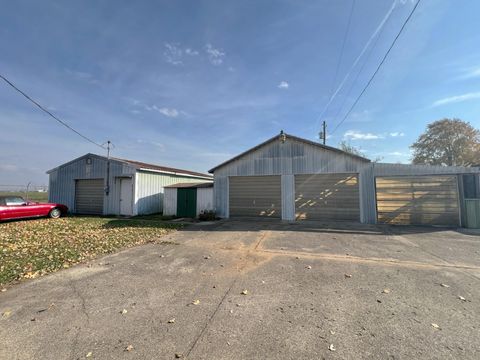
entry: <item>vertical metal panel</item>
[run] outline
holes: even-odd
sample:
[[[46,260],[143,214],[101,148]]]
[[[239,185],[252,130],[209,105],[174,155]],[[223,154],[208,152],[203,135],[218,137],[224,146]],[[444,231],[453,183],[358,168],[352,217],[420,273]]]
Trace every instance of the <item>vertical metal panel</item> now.
[[[480,199],[465,199],[465,214],[466,222],[465,226],[468,228],[480,228]]]
[[[282,220],[295,221],[295,180],[294,175],[281,175],[281,183],[282,205]]]
[[[353,172],[357,173],[366,166],[371,166],[366,162],[348,155],[324,149],[320,149],[316,146],[288,138],[283,144],[279,141],[269,143],[253,152],[247,154],[241,158],[215,170],[215,203],[217,214],[222,217],[228,217],[228,176],[284,175],[327,173],[335,173],[340,172],[344,173]],[[282,210],[288,218],[292,215]]]
[[[164,200],[163,215],[176,215],[177,211],[177,188],[165,188],[164,191]]]
[[[363,223],[373,224],[376,223],[376,205],[375,192],[374,169],[375,165],[374,163],[369,166],[365,166],[359,173],[360,206],[360,221]]]
[[[136,200],[137,212],[139,215],[146,214],[158,213],[163,211],[164,193],[164,187],[168,185],[172,185],[176,183],[192,183],[205,182],[205,179],[202,179],[189,176],[184,176],[144,171],[138,171],[137,176],[138,178]]]
[[[197,217],[203,210],[207,210],[209,211],[214,210],[214,189],[212,188],[197,188],[197,211],[196,209]]]
[[[50,173],[49,178],[49,201],[61,203],[67,205],[70,209],[74,209],[75,205],[75,180],[82,179],[90,179],[101,178],[105,179],[106,176],[107,160],[94,154],[87,154],[87,155],[61,166]],[[108,196],[105,194],[103,214],[114,214],[119,202],[119,192],[115,190],[116,177],[121,176],[131,176],[136,172],[134,168],[111,159],[110,172],[110,192]],[[87,164],[86,158],[91,158],[91,164]],[[106,182],[104,179],[104,186]]]

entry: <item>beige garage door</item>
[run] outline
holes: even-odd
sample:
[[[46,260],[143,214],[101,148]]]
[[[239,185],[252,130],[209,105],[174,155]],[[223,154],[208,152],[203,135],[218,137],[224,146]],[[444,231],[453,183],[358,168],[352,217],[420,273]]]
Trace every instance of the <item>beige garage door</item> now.
[[[415,176],[413,177],[376,177],[377,216],[380,223],[404,224],[431,225],[440,225],[459,226],[459,212],[456,176]]]
[[[103,179],[90,179],[86,180],[76,180],[75,197],[75,212],[79,214],[90,214],[99,215],[103,214],[104,183]]]
[[[357,174],[313,174],[311,175],[295,175],[295,207],[297,219],[314,220],[335,220],[360,221],[359,195]]]
[[[231,217],[240,216],[253,216],[281,218],[281,180],[280,176],[236,176],[229,178],[229,212]]]

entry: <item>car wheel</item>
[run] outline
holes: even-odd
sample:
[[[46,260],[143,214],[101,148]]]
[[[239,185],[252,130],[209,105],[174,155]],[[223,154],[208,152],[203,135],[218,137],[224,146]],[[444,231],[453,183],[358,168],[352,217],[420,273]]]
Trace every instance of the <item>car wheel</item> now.
[[[62,214],[60,210],[61,209],[55,208],[51,210],[49,214],[49,217],[52,218],[56,219],[61,217]]]

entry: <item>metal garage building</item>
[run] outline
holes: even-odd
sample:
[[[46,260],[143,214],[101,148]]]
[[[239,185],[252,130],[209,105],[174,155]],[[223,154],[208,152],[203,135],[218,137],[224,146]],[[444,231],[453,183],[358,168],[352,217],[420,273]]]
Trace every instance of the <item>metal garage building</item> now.
[[[160,166],[129,160],[105,157],[93,154],[87,154],[48,171],[49,177],[49,201],[67,205],[71,212],[80,214],[119,215],[134,215],[158,213],[163,211],[163,195],[165,186],[181,182],[186,183],[212,180],[211,176],[195,172]]]
[[[214,193],[217,215],[222,217],[251,216],[277,218],[285,220],[340,220],[373,223],[421,224],[458,226],[463,224],[463,201],[466,191],[480,193],[479,168],[389,164],[373,163],[368,159],[344,152],[338,149],[283,133],[276,136],[210,170],[214,175]]]

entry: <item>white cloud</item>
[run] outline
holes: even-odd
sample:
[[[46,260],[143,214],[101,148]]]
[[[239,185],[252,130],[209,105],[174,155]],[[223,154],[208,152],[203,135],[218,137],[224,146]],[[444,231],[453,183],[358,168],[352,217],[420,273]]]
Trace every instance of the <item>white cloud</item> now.
[[[150,111],[156,111],[168,117],[175,118],[176,116],[177,118],[180,113],[177,109],[173,108],[162,107],[160,108],[155,105],[151,106],[146,106],[145,108]]]
[[[453,96],[437,100],[432,104],[432,107],[435,107],[444,105],[452,103],[457,103],[480,98],[480,92],[472,92],[470,93],[463,94],[461,95]]]
[[[206,44],[205,49],[206,52],[208,56],[208,58],[211,64],[217,66],[222,64],[226,55],[221,49],[215,48],[210,44]]]
[[[199,52],[190,48],[186,48],[185,50],[185,54],[191,56],[195,56],[199,55]]]
[[[406,135],[402,132],[393,132],[389,134],[392,137],[402,137]]]
[[[364,133],[359,131],[351,130],[347,130],[349,131],[345,132],[344,137],[345,139],[358,140],[374,140],[383,138],[383,136],[381,135],[369,133]]]
[[[184,64],[183,63],[182,59],[183,57],[183,51],[179,46],[178,44],[168,43],[164,43],[165,47],[164,56],[165,60],[169,63],[176,66]]]
[[[288,89],[289,87],[289,83],[285,81],[281,81],[278,86],[279,89]]]

